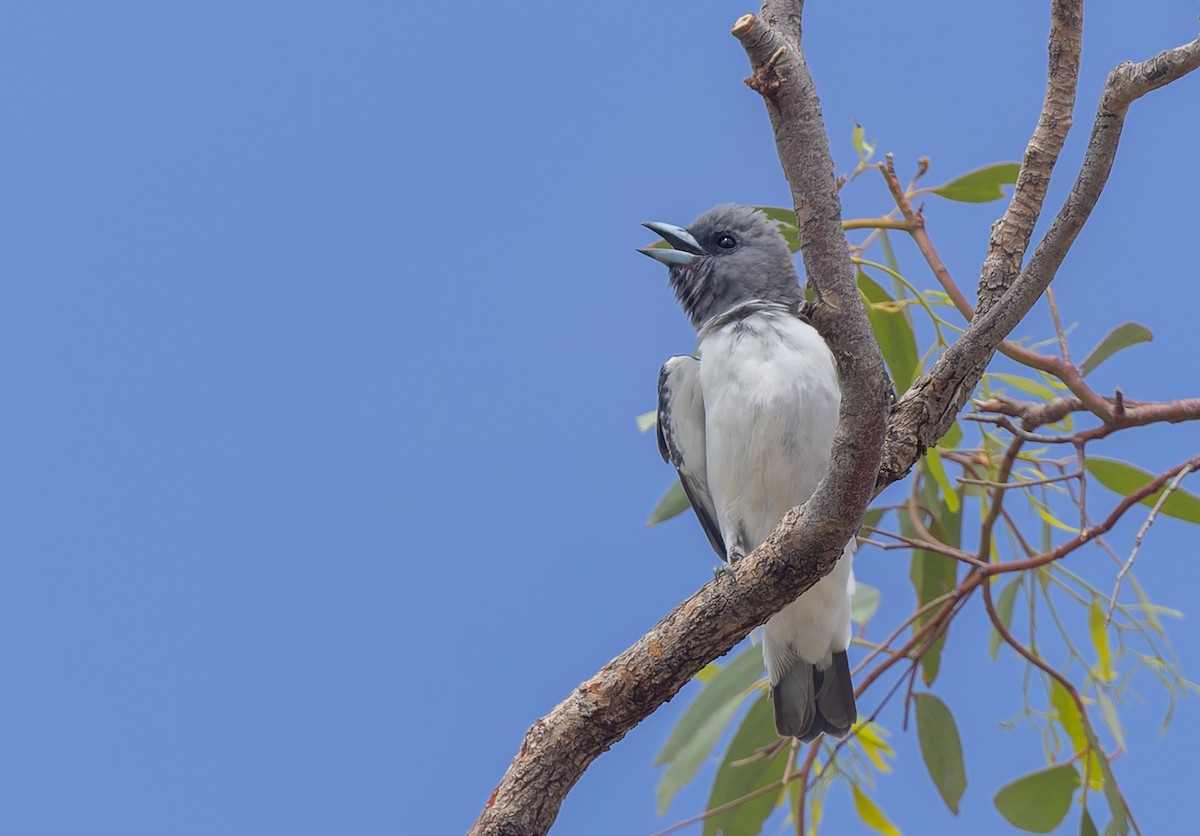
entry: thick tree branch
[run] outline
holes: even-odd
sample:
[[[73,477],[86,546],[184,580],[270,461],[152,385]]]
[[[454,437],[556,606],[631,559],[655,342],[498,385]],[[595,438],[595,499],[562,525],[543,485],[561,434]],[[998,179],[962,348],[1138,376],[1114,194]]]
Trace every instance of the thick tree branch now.
[[[1148,402],[1121,398],[1103,398],[1111,416],[1099,426],[1056,439],[1064,443],[1084,443],[1102,438],[1121,429],[1163,422],[1178,423],[1200,419],[1200,398],[1190,398],[1164,402]],[[1028,431],[1062,420],[1067,414],[1089,410],[1078,397],[1061,398],[1043,403],[1022,402],[1003,396],[995,396],[985,401],[976,402],[980,411],[1018,418],[1022,420],[1022,429]]]
[[[1083,164],[1071,192],[1024,269],[995,305],[974,317],[967,330],[905,394],[893,411],[879,479],[879,489],[902,477],[922,453],[945,433],[979,380],[996,349],[1029,310],[1052,281],[1066,253],[1094,207],[1110,173],[1128,106],[1141,96],[1183,76],[1200,66],[1200,38],[1138,64],[1123,63],[1110,73],[1098,109]]]
[[[1027,147],[1011,200],[1003,217],[993,225],[987,254],[982,269],[978,287],[978,309],[981,314],[989,310],[1011,285],[1019,273],[1034,227],[1040,215],[1053,170],[1072,123],[1081,55],[1083,0],[1053,0],[1051,14],[1052,24],[1049,38],[1047,85],[1039,119]]]
[[[908,195],[896,175],[892,155],[888,153],[884,163],[878,166],[904,220],[898,226],[909,233],[952,303],[965,319],[972,320],[977,312],[962,292],[938,254],[926,229],[923,215],[913,207]],[[1041,354],[1009,340],[1002,340],[998,348],[1001,353],[1023,365],[1055,375],[1094,413],[1103,419],[1111,417],[1106,404],[1086,383],[1080,370],[1065,356],[1061,359]]]
[[[834,444],[830,468],[821,486],[807,504],[807,524],[825,532],[822,539],[832,545],[851,538],[873,493],[886,422],[889,387],[883,359],[861,301],[841,219],[841,206],[826,132],[815,87],[800,44],[801,1],[764,0],[761,16],[747,14],[736,22],[732,31],[745,48],[754,74],[746,82],[763,96],[774,131],[778,154],[793,195],[806,278],[818,297],[809,314],[837,359],[842,396],[842,414]]]
[[[516,757],[472,829],[472,834],[541,834],[550,829],[564,797],[590,763],[679,690],[697,672],[827,573],[856,528],[873,491],[903,476],[922,453],[943,434],[979,380],[994,351],[1046,287],[1097,198],[1108,174],[1126,108],[1139,96],[1192,70],[1200,60],[1200,41],[1137,65],[1122,65],[1110,76],[1084,167],[1073,193],[1023,273],[907,393],[885,422],[887,397],[882,359],[859,300],[840,217],[840,205],[819,104],[799,45],[801,2],[764,1],[762,15],[741,17],[733,29],[752,61],[751,85],[763,95],[775,130],[780,158],[793,190],[807,275],[819,297],[812,316],[837,358],[843,394],[842,415],[829,472],[808,504],[789,513],[764,544],[737,564],[737,580],[721,575],[672,611],[647,634],[577,689],[529,730]],[[1055,5],[1055,28],[1073,26],[1066,16],[1078,3],[1059,0]],[[1033,178],[1022,192],[1024,198],[1042,188]],[[1056,73],[1056,47],[1052,34],[1051,76]],[[879,456],[886,423],[888,430],[882,465]],[[1064,56],[1075,50],[1068,41],[1061,46]],[[1031,210],[1035,221],[1041,196]],[[1014,225],[1024,215],[1014,210]]]
[[[834,442],[830,469],[808,504],[789,513],[766,542],[737,564],[737,578],[720,577],[701,589],[530,729],[519,752],[473,828],[474,834],[539,834],[549,830],[563,798],[592,760],[683,687],[705,664],[725,652],[831,570],[846,543],[854,535],[873,492],[886,425],[889,385],[879,349],[857,290],[841,220],[841,212],[828,141],[814,87],[798,43],[801,2],[776,3],[764,2],[764,21],[750,14],[738,20],[733,30],[747,51],[754,73],[750,84],[764,96],[775,131],[780,158],[792,187],[807,275],[819,297],[811,315],[837,359],[842,390],[842,416]]]

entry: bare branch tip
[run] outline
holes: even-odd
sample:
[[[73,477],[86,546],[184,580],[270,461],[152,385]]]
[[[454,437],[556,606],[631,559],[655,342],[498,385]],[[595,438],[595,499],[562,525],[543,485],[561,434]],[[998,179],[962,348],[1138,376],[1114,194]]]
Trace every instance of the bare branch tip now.
[[[754,26],[757,20],[757,16],[752,13],[746,13],[737,19],[732,27],[731,34],[740,38],[747,34]]]

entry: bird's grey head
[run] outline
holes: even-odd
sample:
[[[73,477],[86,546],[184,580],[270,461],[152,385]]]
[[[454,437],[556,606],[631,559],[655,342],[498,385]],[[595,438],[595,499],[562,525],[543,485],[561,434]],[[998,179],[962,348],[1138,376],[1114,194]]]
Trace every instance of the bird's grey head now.
[[[803,294],[786,241],[775,225],[760,211],[748,206],[718,205],[702,215],[686,229],[663,223],[643,224],[661,236],[672,248],[646,248],[639,251],[668,266],[670,282],[686,314],[697,329],[710,319],[750,300],[762,300],[791,306],[803,302]]]

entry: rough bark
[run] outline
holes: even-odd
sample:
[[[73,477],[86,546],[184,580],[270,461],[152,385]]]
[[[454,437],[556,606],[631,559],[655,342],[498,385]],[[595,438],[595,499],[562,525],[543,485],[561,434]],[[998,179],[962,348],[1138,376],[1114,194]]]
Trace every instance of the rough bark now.
[[[704,586],[531,727],[509,768],[470,833],[526,836],[548,832],[564,797],[590,763],[685,685],[705,664],[721,655],[830,570],[875,491],[902,477],[951,424],[998,346],[1045,289],[1097,199],[1110,170],[1125,112],[1134,99],[1183,75],[1200,65],[1200,40],[1137,65],[1123,64],[1109,76],[1084,164],[1071,195],[1023,271],[1005,286],[996,303],[976,316],[966,332],[911,389],[884,420],[887,407],[882,360],[859,299],[841,225],[840,208],[826,134],[812,80],[800,49],[801,2],[764,2],[762,15],[739,18],[733,30],[746,49],[754,73],[747,82],[762,94],[774,127],[781,162],[793,190],[807,274],[819,294],[813,317],[837,357],[843,392],[842,417],[828,474],[805,507],[791,511],[764,544],[737,564],[737,579],[722,575]],[[1014,229],[1031,210],[1035,222],[1045,189],[1029,178],[1021,197],[1027,208],[1012,212]],[[1051,36],[1051,76],[1064,61],[1077,64],[1078,42],[1059,43]],[[1078,3],[1056,0],[1054,31],[1072,31]],[[1048,93],[1046,107],[1057,107],[1063,92]],[[1074,69],[1064,74],[1073,89]]]
[[[1136,99],[1183,76],[1200,66],[1200,38],[1140,63],[1122,63],[1109,74],[1096,114],[1083,163],[1071,192],[1020,274],[990,309],[976,315],[964,333],[905,394],[893,411],[878,481],[879,490],[904,474],[925,450],[943,436],[969,396],[1001,341],[1010,333],[1049,286],[1065,256],[1097,202],[1110,173],[1128,108]]]
[[[1038,121],[1027,147],[1014,191],[1004,215],[993,227],[978,286],[978,312],[983,313],[990,309],[1009,287],[1019,273],[1034,227],[1040,215],[1053,170],[1071,125],[1079,72],[1082,36],[1082,0],[1053,0],[1048,51],[1047,87]]]

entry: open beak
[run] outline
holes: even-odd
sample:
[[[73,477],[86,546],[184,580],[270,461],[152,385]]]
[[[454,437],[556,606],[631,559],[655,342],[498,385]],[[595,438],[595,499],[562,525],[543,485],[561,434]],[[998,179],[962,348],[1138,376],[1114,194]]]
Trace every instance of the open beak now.
[[[681,266],[689,264],[698,256],[704,255],[704,251],[696,240],[687,229],[669,224],[657,222],[647,222],[642,225],[658,234],[673,249],[657,248],[642,248],[638,251],[668,266]]]

